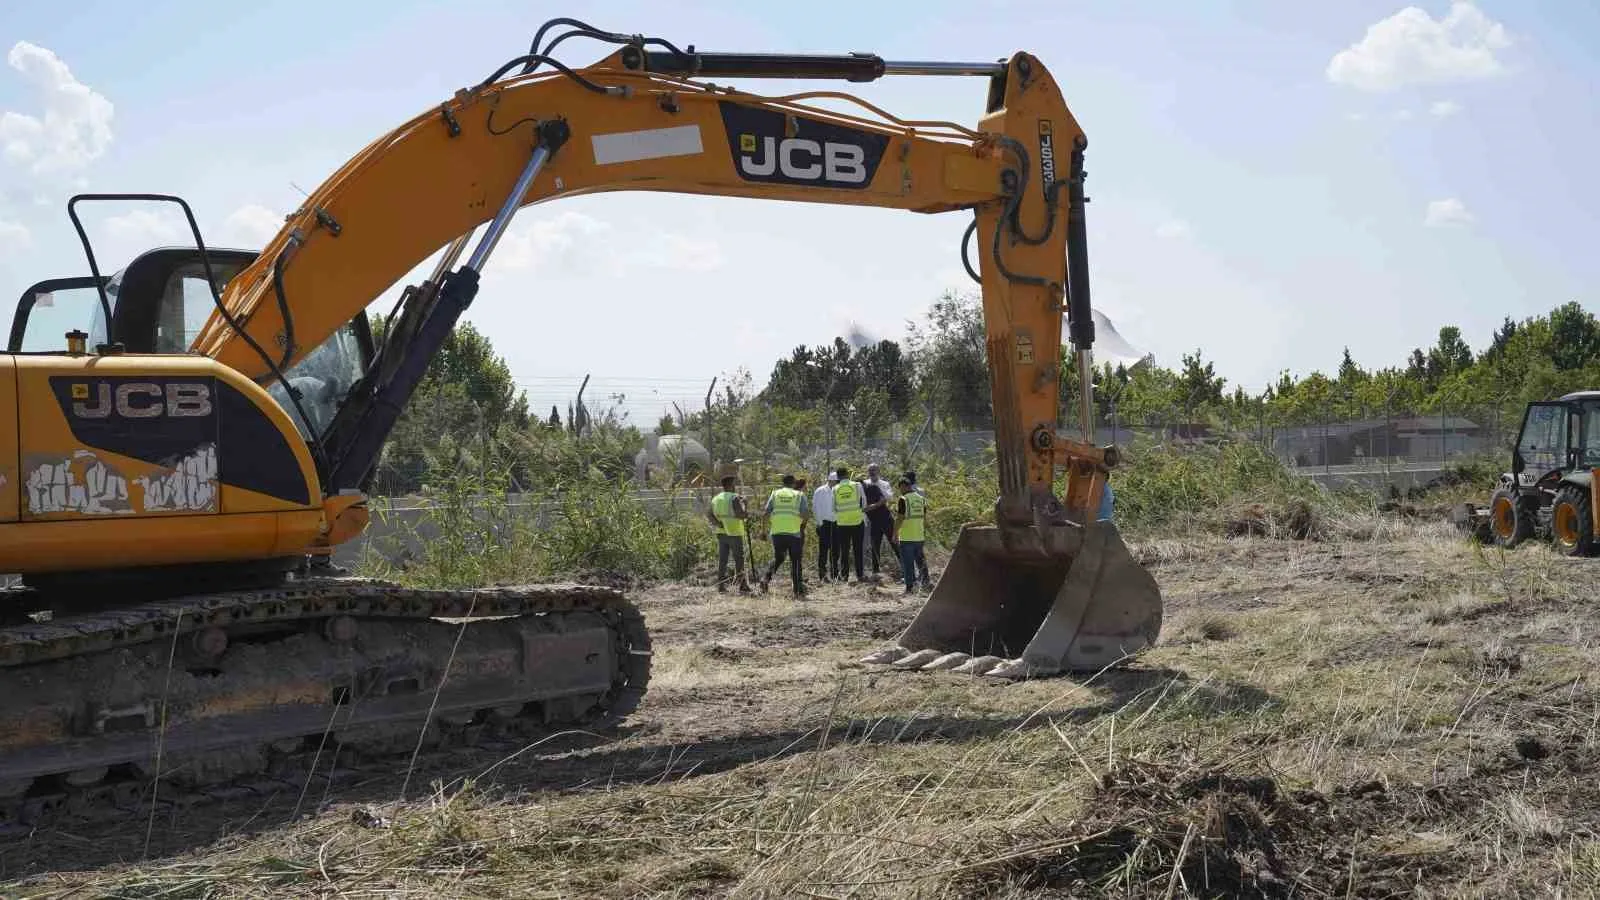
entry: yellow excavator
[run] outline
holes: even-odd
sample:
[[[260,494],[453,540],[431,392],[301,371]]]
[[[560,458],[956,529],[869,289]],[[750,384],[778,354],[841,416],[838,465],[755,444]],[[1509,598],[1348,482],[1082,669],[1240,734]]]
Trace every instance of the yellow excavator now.
[[[621,591],[577,584],[427,591],[345,576],[327,563],[332,548],[364,531],[371,478],[385,441],[431,360],[478,291],[480,274],[521,207],[600,191],[660,191],[971,214],[960,253],[982,289],[998,446],[999,495],[994,526],[965,528],[937,589],[898,643],[873,661],[1017,676],[1108,665],[1155,642],[1161,622],[1161,595],[1110,524],[1091,515],[1116,452],[1057,432],[1062,316],[1077,350],[1086,437],[1093,333],[1085,241],[1084,136],[1042,61],[1023,51],[995,63],[893,62],[872,54],[800,55],[698,52],[655,37],[607,32],[566,17],[542,26],[528,51],[369,144],[322,184],[259,252],[207,248],[186,202],[164,194],[83,194],[67,203],[91,274],[42,282],[24,295],[0,370],[0,571],[20,574],[0,612],[0,823],[28,821],[46,811],[144,803],[151,791],[210,791],[337,746],[377,757],[469,742],[504,729],[549,729],[621,719],[640,704],[650,672],[651,642],[641,614]],[[975,125],[899,119],[847,93],[823,90],[769,97],[709,82],[713,78],[873,80],[888,74],[987,78],[987,105]],[[109,200],[177,203],[187,218],[195,246],[150,250],[109,276],[101,272],[78,208]],[[90,291],[96,313],[43,351],[28,322],[36,298]],[[433,257],[432,276],[402,290],[376,345],[366,311],[392,284]],[[550,55],[572,37],[610,44],[609,56],[580,69]]]

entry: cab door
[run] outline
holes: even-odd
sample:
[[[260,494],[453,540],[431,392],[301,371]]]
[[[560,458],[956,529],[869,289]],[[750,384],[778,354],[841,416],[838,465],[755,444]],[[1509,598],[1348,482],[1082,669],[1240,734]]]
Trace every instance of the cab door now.
[[[15,358],[9,354],[0,354],[0,522],[14,522],[18,520],[20,507],[19,462],[20,443]]]

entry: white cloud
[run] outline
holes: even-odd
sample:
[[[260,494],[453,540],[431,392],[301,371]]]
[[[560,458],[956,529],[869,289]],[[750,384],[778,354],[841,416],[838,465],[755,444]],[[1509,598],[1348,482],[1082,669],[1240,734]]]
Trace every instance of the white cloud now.
[[[173,244],[186,237],[192,244],[192,236],[179,229],[176,224],[149,210],[136,209],[119,215],[107,217],[104,224],[108,235],[119,244],[133,245],[142,250],[160,244]]]
[[[675,233],[660,233],[641,252],[640,261],[655,267],[697,272],[711,271],[720,268],[725,262],[720,246],[714,241]]]
[[[640,234],[622,234],[610,223],[578,211],[566,210],[547,218],[517,220],[502,238],[489,262],[489,271],[617,275],[640,268],[703,272],[721,268],[726,262],[720,245],[714,240],[677,233],[651,230]]]
[[[31,233],[27,227],[19,223],[0,219],[0,255],[24,248],[31,244]]]
[[[1155,234],[1158,238],[1167,239],[1179,239],[1187,237],[1191,232],[1190,226],[1186,222],[1175,218],[1162,222],[1155,230]]]
[[[1345,114],[1345,118],[1349,121],[1354,122],[1361,122],[1366,120],[1367,116],[1365,113],[1357,112],[1350,112]]]
[[[113,105],[107,98],[77,80],[65,63],[51,51],[25,41],[18,41],[7,55],[7,61],[38,93],[42,112],[37,115],[6,110],[0,112],[0,157],[13,164],[26,167],[36,175],[74,175],[103,154],[112,142]]]
[[[1413,112],[1408,109],[1400,109],[1393,113],[1393,118],[1397,121],[1410,121],[1414,116]]]
[[[1332,56],[1325,73],[1330,81],[1366,91],[1385,92],[1409,85],[1450,83],[1494,77],[1504,72],[1504,66],[1495,54],[1511,44],[1503,25],[1492,21],[1470,2],[1453,2],[1447,15],[1437,21],[1421,8],[1410,6],[1368,27],[1363,39]]]
[[[549,218],[534,218],[525,212],[504,234],[489,261],[489,268],[514,271],[560,269],[580,272],[585,266],[583,260],[594,262],[603,261],[606,254],[598,252],[605,242],[602,236],[611,229],[608,224],[581,212],[564,210]],[[469,246],[469,253],[481,236],[481,231]]]
[[[1445,118],[1456,114],[1460,112],[1462,108],[1461,104],[1454,101],[1447,100],[1435,101],[1430,105],[1429,110],[1430,114],[1436,118]]]
[[[247,204],[231,212],[223,223],[217,237],[218,245],[234,245],[258,251],[279,232],[284,223],[284,217],[265,207],[257,204]]]
[[[1475,218],[1466,208],[1463,202],[1455,197],[1432,201],[1428,205],[1425,217],[1425,224],[1430,227],[1440,227],[1463,226],[1474,222]]]

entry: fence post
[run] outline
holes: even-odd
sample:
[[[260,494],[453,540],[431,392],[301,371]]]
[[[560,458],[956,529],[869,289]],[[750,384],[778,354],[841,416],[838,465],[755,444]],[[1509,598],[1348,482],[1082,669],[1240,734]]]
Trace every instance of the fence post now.
[[[1331,408],[1329,399],[1325,397],[1323,411],[1323,458],[1325,475],[1329,474],[1330,463],[1328,437],[1328,433],[1331,413]]]
[[[1393,458],[1391,442],[1392,436],[1392,389],[1385,398],[1385,465],[1392,464]]]

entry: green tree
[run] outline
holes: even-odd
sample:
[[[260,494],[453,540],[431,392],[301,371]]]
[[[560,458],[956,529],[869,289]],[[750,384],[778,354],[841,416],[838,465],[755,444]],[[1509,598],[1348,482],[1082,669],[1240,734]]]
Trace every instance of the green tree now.
[[[1570,371],[1584,368],[1600,360],[1600,327],[1594,316],[1575,301],[1563,304],[1552,311],[1549,317],[1551,359],[1558,371]]]
[[[986,332],[979,297],[947,291],[929,308],[923,325],[909,323],[907,345],[910,349],[918,394],[932,400],[937,415],[964,429],[986,429],[992,427],[992,398],[986,348]]]
[[[376,479],[378,491],[405,493],[420,487],[428,471],[446,468],[483,470],[499,452],[503,431],[525,431],[531,422],[525,393],[519,389],[506,362],[494,352],[491,342],[470,323],[461,321],[431,360],[417,388],[386,442]],[[374,340],[381,345],[386,336],[383,320],[374,323]]]
[[[1183,354],[1182,359],[1183,370],[1179,378],[1179,388],[1182,402],[1194,418],[1200,411],[1219,406],[1222,402],[1225,379],[1216,375],[1213,363],[1204,361],[1201,350],[1197,349],[1194,354]]]
[[[1501,326],[1497,329],[1492,337],[1490,347],[1483,353],[1483,360],[1492,363],[1498,360],[1517,331],[1517,324],[1510,316],[1506,316]]]
[[[1473,365],[1474,357],[1470,348],[1461,337],[1460,329],[1455,326],[1445,326],[1440,329],[1437,344],[1428,353],[1426,367],[1429,386],[1435,387],[1444,380],[1464,371]]]
[[[447,385],[457,386],[464,396],[476,404],[486,424],[493,427],[506,423],[525,428],[530,418],[526,395],[517,385],[508,365],[494,350],[491,341],[469,322],[463,321],[458,323],[430,362],[414,396],[428,396]],[[374,341],[381,345],[386,336],[383,320],[378,320],[373,325]]]
[[[882,393],[884,403],[890,415],[897,419],[905,416],[913,401],[913,374],[910,363],[897,342],[885,339],[861,348],[853,356],[856,391],[875,390]]]

